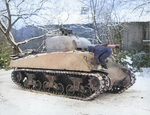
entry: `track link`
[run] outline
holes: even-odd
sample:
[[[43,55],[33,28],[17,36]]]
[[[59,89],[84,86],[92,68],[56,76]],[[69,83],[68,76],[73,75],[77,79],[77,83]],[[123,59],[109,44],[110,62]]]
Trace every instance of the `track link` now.
[[[85,101],[92,100],[99,96],[101,94],[108,90],[108,89],[110,85],[110,80],[106,74],[102,73],[94,73],[80,72],[64,71],[60,71],[48,70],[32,69],[17,69],[13,71],[11,77],[13,82],[19,86],[20,87],[26,90],[35,92],[40,93],[40,92],[44,93],[43,92],[47,94],[52,94],[61,96],[73,99],[81,100]],[[19,81],[17,77],[16,72],[25,72],[40,73],[44,73],[54,75],[60,75],[64,76],[66,75],[73,76],[82,77],[80,78],[85,77],[89,79],[93,77],[93,76],[97,78],[98,79],[100,84],[99,89],[95,90],[91,95],[87,97],[71,96],[67,95],[64,93],[60,93],[56,94],[52,92],[47,92],[42,89],[40,90],[38,90],[30,88],[26,88],[21,80]]]

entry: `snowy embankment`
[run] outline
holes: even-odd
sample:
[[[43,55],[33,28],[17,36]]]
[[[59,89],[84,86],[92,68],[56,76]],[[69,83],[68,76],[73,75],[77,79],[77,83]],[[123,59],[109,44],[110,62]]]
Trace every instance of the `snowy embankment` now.
[[[136,77],[136,82],[132,87],[121,94],[108,94],[110,93],[103,94],[94,100],[92,101],[83,101],[71,99],[66,98],[57,96],[44,94],[40,93],[41,94],[22,90],[21,88],[17,87],[17,85],[12,82],[11,78],[11,74],[12,70],[7,71],[3,70],[0,70],[0,115],[114,115],[112,114],[119,115],[150,115],[150,68],[142,68],[143,72],[139,72],[135,73]]]

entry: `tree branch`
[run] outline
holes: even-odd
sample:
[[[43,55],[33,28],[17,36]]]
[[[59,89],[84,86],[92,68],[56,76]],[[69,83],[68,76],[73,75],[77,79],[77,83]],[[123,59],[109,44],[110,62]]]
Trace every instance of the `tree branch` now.
[[[34,37],[24,41],[16,43],[17,46],[23,44],[27,43],[32,40],[41,38],[46,36],[46,34],[36,37]]]
[[[11,27],[18,21],[21,17],[18,17],[11,25]]]
[[[7,12],[7,10],[5,9],[3,10],[0,11],[1,12]]]
[[[0,21],[0,29],[1,31],[5,36],[6,32],[6,27],[3,27],[6,25],[2,25],[4,24]]]
[[[8,27],[6,31],[6,34],[10,32],[9,31],[11,30],[11,15],[9,5],[8,3],[10,0],[7,2],[7,0],[5,0],[6,7],[8,15]]]
[[[22,0],[17,6],[18,7],[26,0]]]
[[[149,4],[150,4],[150,2],[146,3],[144,3],[137,6],[132,10],[134,11],[142,6]]]

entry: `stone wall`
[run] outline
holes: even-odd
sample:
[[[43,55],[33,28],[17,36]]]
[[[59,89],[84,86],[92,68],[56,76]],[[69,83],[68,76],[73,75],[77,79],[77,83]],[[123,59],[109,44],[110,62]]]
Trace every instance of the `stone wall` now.
[[[144,47],[146,46],[144,45],[149,45],[149,43],[143,43],[143,40],[150,40],[150,22],[130,22],[132,23],[127,23],[127,26],[124,31],[123,34],[122,41],[123,39],[123,49],[129,50],[142,49]]]

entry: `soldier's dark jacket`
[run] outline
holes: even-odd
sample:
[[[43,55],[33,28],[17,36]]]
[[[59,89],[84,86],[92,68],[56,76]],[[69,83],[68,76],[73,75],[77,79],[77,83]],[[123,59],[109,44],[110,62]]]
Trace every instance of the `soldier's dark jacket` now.
[[[109,49],[111,51],[109,47],[101,46],[102,45],[97,45],[95,46],[89,46],[88,48],[89,52],[93,52],[94,53],[94,57],[95,59],[99,59],[100,56]]]

